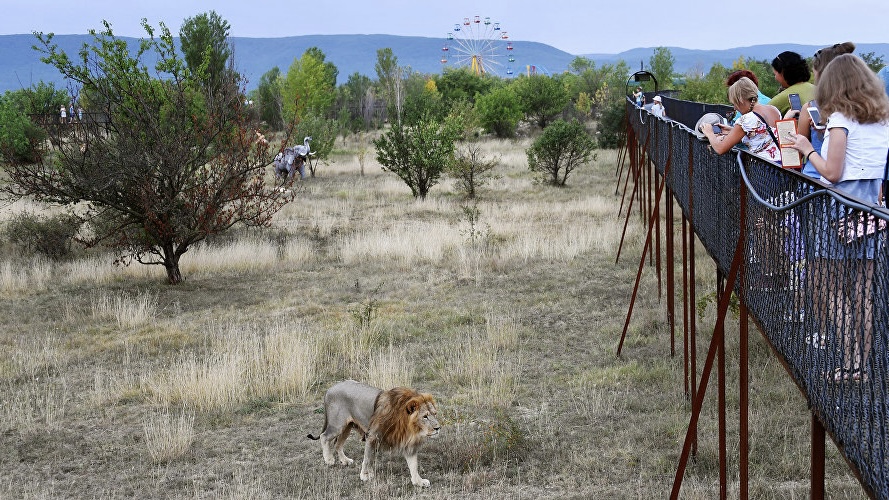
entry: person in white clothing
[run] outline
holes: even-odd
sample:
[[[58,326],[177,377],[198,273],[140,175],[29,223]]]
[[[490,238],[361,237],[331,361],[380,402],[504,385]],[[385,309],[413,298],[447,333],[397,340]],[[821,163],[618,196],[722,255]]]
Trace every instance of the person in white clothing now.
[[[862,59],[852,54],[842,54],[826,65],[820,75],[815,97],[823,116],[827,117],[826,132],[820,151],[816,150],[803,134],[790,134],[791,144],[819,171],[822,180],[856,199],[875,204],[880,203],[882,181],[886,172],[889,147],[889,99],[880,80]],[[867,362],[873,342],[873,297],[874,259],[879,238],[865,237],[863,242],[843,240],[836,230],[849,211],[843,205],[831,202],[815,238],[815,285],[821,299],[822,325],[830,321],[839,321],[842,336],[843,362],[831,375],[836,382],[862,382],[867,380]],[[848,281],[838,278],[852,274]]]
[[[650,110],[653,115],[663,118],[666,118],[665,111],[662,101],[661,95],[656,95],[653,99],[653,104]]]

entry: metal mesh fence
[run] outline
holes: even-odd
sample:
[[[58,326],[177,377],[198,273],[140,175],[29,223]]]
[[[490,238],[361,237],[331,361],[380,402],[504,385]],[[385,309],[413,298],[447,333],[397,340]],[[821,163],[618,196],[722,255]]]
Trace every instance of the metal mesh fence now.
[[[889,390],[889,347],[886,342],[889,319],[889,249],[884,228],[889,217],[887,210],[852,198],[816,180],[737,150],[718,156],[690,131],[703,112],[725,112],[709,105],[664,98],[669,120],[659,119],[627,102],[627,118],[657,171],[663,174],[669,161],[666,183],[718,270],[728,274],[739,238],[744,238],[741,275],[734,290],[806,396],[812,410],[860,476],[864,487],[878,498],[889,498]],[[740,197],[746,196],[744,212]]]

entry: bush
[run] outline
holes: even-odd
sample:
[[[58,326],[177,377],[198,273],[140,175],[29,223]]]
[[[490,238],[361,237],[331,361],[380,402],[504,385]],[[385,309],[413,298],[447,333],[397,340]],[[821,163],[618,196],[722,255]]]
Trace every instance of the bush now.
[[[593,152],[596,147],[595,141],[591,138],[582,124],[576,120],[569,123],[563,120],[557,120],[544,130],[543,134],[537,139],[527,151],[527,155],[530,171],[539,174],[543,181],[547,181],[553,185],[564,186],[568,176],[575,168],[593,159]]]
[[[41,152],[38,145],[42,144],[46,137],[45,132],[34,124],[24,113],[16,109],[10,99],[0,97],[0,157],[8,161],[15,161],[25,163],[34,163],[40,160]]]
[[[79,228],[79,222],[77,218],[71,215],[65,214],[49,217],[23,212],[12,217],[5,228],[6,239],[26,253],[31,253],[35,252],[51,258],[61,258],[70,254],[73,239]]]
[[[476,107],[481,123],[485,130],[492,133],[501,138],[510,138],[515,136],[516,128],[523,115],[520,101],[514,90],[510,87],[500,87],[484,95],[479,95],[476,100]]]
[[[486,158],[477,142],[468,142],[457,149],[454,161],[446,167],[447,173],[457,181],[457,189],[470,199],[475,197],[477,189],[481,187],[489,180],[496,177],[490,172],[499,164],[499,158]]]
[[[625,124],[626,104],[624,100],[617,100],[604,108],[599,116],[598,129],[598,142],[601,147],[613,149],[621,146],[621,139],[624,132]]]

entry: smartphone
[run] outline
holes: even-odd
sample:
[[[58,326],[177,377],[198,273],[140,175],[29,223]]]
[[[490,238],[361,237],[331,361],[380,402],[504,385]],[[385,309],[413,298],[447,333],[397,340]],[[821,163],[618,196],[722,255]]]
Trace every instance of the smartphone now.
[[[712,127],[714,134],[718,134],[716,135],[722,134],[722,130],[720,126],[716,124],[713,124]]]
[[[789,97],[789,101],[791,106],[791,109],[796,110],[801,110],[801,102],[799,94],[795,93],[791,93],[788,97]]]
[[[815,129],[821,130],[825,129],[825,125],[822,121],[820,113],[817,107],[808,107],[807,110],[811,118],[813,125]]]

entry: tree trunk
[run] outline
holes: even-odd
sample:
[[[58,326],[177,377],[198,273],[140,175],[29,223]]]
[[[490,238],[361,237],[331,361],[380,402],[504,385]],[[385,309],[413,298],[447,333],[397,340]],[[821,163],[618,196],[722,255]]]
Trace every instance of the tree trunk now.
[[[169,260],[165,261],[164,266],[167,272],[168,284],[174,285],[179,284],[182,280],[182,278],[178,263],[178,257],[175,258],[175,260]]]

